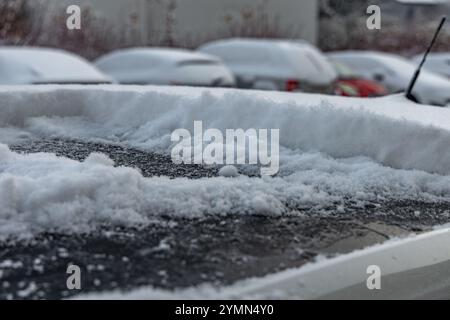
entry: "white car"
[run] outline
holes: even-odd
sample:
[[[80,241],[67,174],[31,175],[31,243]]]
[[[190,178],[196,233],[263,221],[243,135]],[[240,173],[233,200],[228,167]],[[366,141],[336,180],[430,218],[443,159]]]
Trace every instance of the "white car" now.
[[[111,83],[112,79],[102,73],[94,66],[86,60],[76,55],[62,50],[32,47],[26,47],[0,46],[0,85],[7,85],[46,84],[94,84]]]
[[[435,73],[441,74],[443,76],[450,78],[450,53],[430,53],[424,66],[425,69]],[[422,61],[423,55],[419,55],[415,57],[413,59],[418,65]]]
[[[235,38],[237,39],[220,40],[206,44],[198,49],[199,51],[217,56],[222,59],[235,75],[238,87],[263,90],[296,91],[322,93],[334,93],[335,83],[337,75],[333,67],[318,49],[304,41],[245,39]]]
[[[347,64],[360,76],[377,81],[386,87],[392,93],[402,92],[406,90],[417,67],[417,65],[411,61],[397,55],[379,52],[367,51],[345,51],[341,52],[330,53],[329,57],[334,61]],[[442,106],[447,106],[450,102],[450,81],[444,77],[422,69],[422,71],[413,91],[414,98],[418,103]]]
[[[177,85],[196,86],[219,87],[233,87],[235,83],[234,77],[228,68],[218,58],[208,55],[186,50],[166,48],[132,48],[128,49],[118,50],[99,58],[95,63],[98,68],[115,79],[118,82],[122,84],[136,84],[145,85],[149,84],[158,85]]]

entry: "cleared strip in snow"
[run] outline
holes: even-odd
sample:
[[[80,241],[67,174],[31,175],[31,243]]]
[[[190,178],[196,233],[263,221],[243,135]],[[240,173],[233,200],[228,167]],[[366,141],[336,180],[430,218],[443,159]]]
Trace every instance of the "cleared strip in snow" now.
[[[320,151],[334,157],[367,156],[387,166],[404,169],[414,169],[441,174],[450,174],[450,110],[446,109],[412,104],[399,96],[368,100],[315,95],[278,93],[217,89],[154,87],[133,87],[105,86],[83,87],[77,86],[65,87],[50,86],[46,87],[0,87],[0,128],[18,127],[18,129],[42,136],[52,136],[102,140],[124,143],[149,150],[167,150],[171,147],[170,136],[173,130],[180,128],[192,129],[194,120],[203,120],[204,129],[215,128],[224,130],[228,128],[266,128],[281,129],[280,143],[284,148]]]
[[[142,288],[128,293],[116,292],[81,295],[77,299],[209,299],[214,300],[219,299],[317,299],[357,284],[364,286],[369,275],[366,273],[368,265],[378,265],[382,271],[382,279],[390,275],[400,280],[408,280],[412,282],[403,282],[403,287],[410,286],[411,292],[405,296],[406,290],[401,290],[404,295],[393,291],[396,287],[391,287],[387,284],[382,282],[382,293],[386,296],[394,296],[398,299],[419,299],[424,295],[443,288],[441,280],[448,276],[448,272],[444,271],[439,282],[427,283],[414,283],[414,277],[402,278],[402,274],[407,271],[433,266],[450,260],[450,252],[447,247],[450,240],[450,229],[443,229],[420,235],[416,235],[403,239],[395,239],[372,247],[329,259],[324,259],[306,265],[300,268],[288,270],[261,278],[257,278],[240,281],[230,286],[220,288],[205,284],[201,286],[171,291],[152,288]],[[373,297],[378,297],[377,292],[373,292]],[[363,298],[355,295],[354,299]]]

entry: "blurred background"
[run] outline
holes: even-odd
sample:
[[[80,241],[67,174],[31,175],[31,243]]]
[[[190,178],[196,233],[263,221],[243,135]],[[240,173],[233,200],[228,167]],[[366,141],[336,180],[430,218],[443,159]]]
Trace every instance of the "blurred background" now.
[[[0,84],[80,84],[114,83],[140,85],[173,85],[219,87],[331,94],[354,97],[376,97],[405,91],[424,51],[428,46],[442,15],[450,13],[450,1],[443,0],[196,0],[0,0]],[[450,106],[450,29],[446,26],[441,33],[411,98],[416,102],[441,106]],[[66,25],[68,6],[76,4],[81,8],[81,30],[69,30]],[[366,23],[369,17],[367,10],[370,5],[378,5],[381,10],[381,30],[369,30]]]
[[[302,39],[314,44],[324,51],[356,49],[373,49],[411,55],[421,52],[427,45],[440,16],[450,12],[450,4],[445,1],[347,0],[185,0],[0,0],[0,44],[45,46],[62,48],[92,59],[118,48],[134,46],[155,46],[193,48],[212,40],[233,37],[277,38]],[[67,16],[65,10],[68,4],[78,4],[82,9],[82,30],[67,30],[65,23]],[[372,4],[380,5],[382,12],[382,30],[370,32],[366,27],[366,8]],[[436,50],[445,51],[450,49],[450,31],[447,29],[437,43]]]

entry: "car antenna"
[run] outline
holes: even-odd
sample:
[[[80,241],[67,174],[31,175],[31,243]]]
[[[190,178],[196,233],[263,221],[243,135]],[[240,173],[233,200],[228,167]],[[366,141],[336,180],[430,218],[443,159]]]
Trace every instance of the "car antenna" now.
[[[406,98],[412,101],[417,102],[412,93],[412,92],[420,74],[422,68],[425,63],[429,53],[430,53],[441,30],[447,18],[446,19],[446,16],[442,17],[441,21],[436,31],[432,40],[423,57],[422,60],[414,74],[413,77],[410,82],[408,88],[406,92]]]

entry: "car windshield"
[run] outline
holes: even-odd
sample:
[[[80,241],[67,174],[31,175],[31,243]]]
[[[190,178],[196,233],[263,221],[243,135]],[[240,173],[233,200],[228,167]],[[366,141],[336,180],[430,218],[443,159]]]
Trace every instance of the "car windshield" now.
[[[220,63],[219,61],[204,59],[194,59],[190,60],[186,60],[178,62],[177,65],[178,66],[182,67],[183,66],[202,65],[220,65]]]
[[[344,64],[340,63],[335,63],[333,64],[340,78],[356,78],[357,76],[357,75],[351,68]]]

